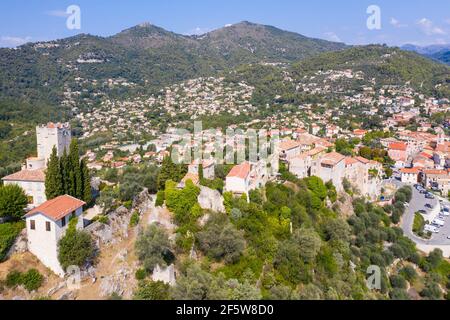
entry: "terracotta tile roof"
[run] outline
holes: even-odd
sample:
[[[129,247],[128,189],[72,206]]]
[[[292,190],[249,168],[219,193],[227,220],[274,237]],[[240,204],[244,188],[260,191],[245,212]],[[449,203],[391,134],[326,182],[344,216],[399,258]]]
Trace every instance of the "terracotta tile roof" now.
[[[311,150],[307,151],[307,154],[310,156],[314,156],[318,154],[327,150],[327,148],[320,146],[317,147]]]
[[[427,175],[448,175],[448,171],[444,170],[429,169],[427,170],[423,170],[423,173]]]
[[[358,162],[355,158],[351,157],[348,157],[345,159],[346,165],[347,166],[354,164]]]
[[[228,177],[237,177],[243,179],[247,178],[250,173],[251,167],[251,166],[248,162],[244,162],[244,163],[234,166],[230,172],[227,176]]]
[[[35,170],[22,170],[13,174],[7,176],[2,178],[2,180],[7,181],[20,181],[41,182],[45,182],[45,173],[44,169],[39,169]]]
[[[285,151],[293,149],[299,147],[300,145],[297,141],[289,140],[285,140],[280,143],[280,149],[283,151]]]
[[[401,142],[397,142],[389,144],[389,149],[394,150],[406,151],[407,149],[407,145],[405,143]]]
[[[367,159],[363,157],[359,156],[355,158],[357,159],[356,160],[364,164],[366,164],[370,163],[370,160]]]
[[[400,172],[406,174],[419,174],[420,172],[421,171],[417,168],[404,168],[400,169]]]
[[[183,178],[181,182],[185,183],[189,180],[190,180],[196,185],[198,185],[200,180],[198,175],[190,173],[187,173]]]
[[[334,166],[338,164],[339,162],[343,161],[346,157],[343,155],[336,152],[326,154],[322,159],[321,162],[323,164]]]
[[[27,213],[26,216],[27,218],[36,214],[42,214],[47,217],[55,221],[57,221],[70,214],[80,208],[86,204],[85,202],[75,198],[68,195],[64,195],[48,201]]]

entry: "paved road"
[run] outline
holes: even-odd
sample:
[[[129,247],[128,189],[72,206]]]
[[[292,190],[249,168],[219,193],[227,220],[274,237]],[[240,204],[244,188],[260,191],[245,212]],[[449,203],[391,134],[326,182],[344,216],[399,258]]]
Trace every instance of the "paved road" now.
[[[440,247],[441,246],[450,246],[450,240],[446,237],[450,235],[450,217],[447,217],[445,226],[440,229],[440,234],[433,234],[432,238],[428,240],[416,236],[412,231],[415,213],[421,210],[425,210],[427,213],[424,219],[431,221],[438,216],[441,209],[441,207],[437,198],[433,200],[426,199],[425,196],[412,187],[413,192],[412,199],[408,207],[406,208],[405,213],[402,219],[401,226],[405,235],[419,245]],[[405,186],[399,180],[390,180],[386,183],[392,183],[399,187]],[[432,205],[433,209],[426,208],[425,206],[427,203]],[[445,204],[447,205],[449,201],[445,200]]]

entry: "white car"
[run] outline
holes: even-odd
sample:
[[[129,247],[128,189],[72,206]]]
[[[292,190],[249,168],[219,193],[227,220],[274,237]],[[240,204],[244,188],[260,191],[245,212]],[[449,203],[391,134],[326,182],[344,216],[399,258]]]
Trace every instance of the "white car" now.
[[[443,227],[445,225],[445,221],[441,219],[435,219],[432,221],[432,225],[434,225],[438,227]]]
[[[450,216],[450,212],[444,211],[443,211],[439,214],[445,217],[449,217]]]
[[[424,231],[429,232],[435,233],[439,233],[439,229],[436,227],[432,225],[425,225],[424,230]]]

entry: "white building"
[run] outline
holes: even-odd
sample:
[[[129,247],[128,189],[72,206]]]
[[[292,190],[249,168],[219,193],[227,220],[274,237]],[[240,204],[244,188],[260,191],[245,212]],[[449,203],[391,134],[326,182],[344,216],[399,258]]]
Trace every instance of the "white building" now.
[[[69,151],[69,147],[71,142],[71,131],[69,123],[59,124],[48,123],[47,125],[36,126],[37,148],[38,156],[28,158],[25,165],[22,170],[11,175],[1,178],[5,184],[16,184],[23,188],[29,199],[29,203],[30,207],[35,207],[42,204],[47,200],[45,194],[45,170],[54,146],[56,147],[58,157],[62,156],[65,150]]]
[[[68,227],[69,221],[72,218],[81,216],[83,211],[84,202],[68,195],[64,195],[44,203],[38,207],[30,211],[26,216],[26,223],[28,243],[28,250],[38,258],[42,263],[59,276],[63,277],[65,273],[58,260],[58,242],[64,235]],[[83,219],[79,219],[77,225],[77,229],[82,229],[84,225]]]
[[[343,187],[342,182],[345,177],[345,159],[346,157],[336,152],[332,152],[325,155],[321,158],[317,166],[313,166],[311,174],[312,176],[316,176],[320,178],[325,182],[332,181],[332,182],[338,191],[342,191]]]
[[[28,197],[28,201],[30,206],[34,207],[40,205],[46,201],[45,188],[45,173],[43,169],[31,170],[25,169],[3,178],[2,179],[4,185],[10,185],[15,184],[21,187],[25,192]]]
[[[210,160],[203,160],[202,162],[201,160],[203,172],[203,178],[210,180],[214,180],[215,176],[215,170],[214,161]],[[200,164],[199,166],[200,161],[196,160],[188,166],[188,173],[196,175],[199,175],[199,170]]]
[[[251,165],[247,162],[242,163],[242,164],[234,166],[226,178],[225,185],[225,190],[239,195],[245,194],[248,196],[250,189],[250,177]]]
[[[403,168],[400,170],[401,176],[401,181],[402,183],[413,184],[417,184],[420,172],[420,170],[416,168]]]
[[[38,159],[44,159],[44,164],[46,165],[51,155],[53,147],[56,147],[58,157],[62,156],[65,149],[68,153],[71,140],[71,128],[69,123],[65,123],[63,124],[59,123],[55,124],[53,123],[49,123],[46,125],[36,126],[37,142],[37,147]]]

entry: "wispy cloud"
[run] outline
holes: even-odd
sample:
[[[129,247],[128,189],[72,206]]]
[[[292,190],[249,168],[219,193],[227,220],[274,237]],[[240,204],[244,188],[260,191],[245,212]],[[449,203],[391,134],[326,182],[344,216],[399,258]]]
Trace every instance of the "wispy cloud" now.
[[[332,32],[327,32],[323,34],[325,35],[325,36],[328,40],[336,42],[342,42],[342,41],[336,33]]]
[[[211,31],[213,30],[211,28],[207,28],[197,27],[195,28],[190,30],[184,33],[187,35],[202,35]]]
[[[424,33],[429,36],[436,35],[445,35],[446,33],[443,29],[439,27],[434,25],[434,23],[430,20],[426,18],[421,18],[417,23],[417,24],[422,31]]]
[[[396,18],[392,17],[390,20],[390,23],[393,27],[398,28],[404,28],[408,26],[407,24],[403,24],[398,20]]]
[[[52,10],[50,11],[46,11],[45,14],[49,16],[58,17],[66,18],[70,15],[64,10]]]
[[[1,36],[0,39],[0,47],[17,47],[31,41],[32,38],[28,36],[27,37],[7,36]]]

